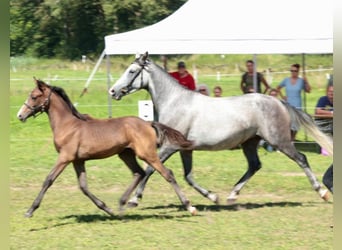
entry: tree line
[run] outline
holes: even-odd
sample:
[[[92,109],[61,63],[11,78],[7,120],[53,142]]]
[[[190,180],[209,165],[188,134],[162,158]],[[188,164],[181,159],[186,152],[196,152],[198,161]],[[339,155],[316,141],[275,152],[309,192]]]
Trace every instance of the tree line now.
[[[10,52],[11,56],[29,55],[29,56],[49,58],[56,57],[74,60],[82,55],[97,55],[104,49],[104,36],[111,34],[123,32],[143,27],[157,22],[165,18],[179,8],[186,0],[86,0],[10,0]]]

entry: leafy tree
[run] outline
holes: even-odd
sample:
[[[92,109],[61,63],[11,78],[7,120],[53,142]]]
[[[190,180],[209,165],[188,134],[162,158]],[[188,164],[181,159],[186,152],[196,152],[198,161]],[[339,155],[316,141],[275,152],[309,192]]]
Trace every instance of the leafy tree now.
[[[11,56],[15,56],[25,54],[41,57],[53,57],[57,56],[70,59],[80,58],[82,54],[90,55],[95,53],[97,54],[102,51],[104,42],[104,36],[113,33],[122,32],[138,28],[155,23],[168,16],[182,5],[187,0],[143,0],[57,0],[10,0],[10,26]]]
[[[33,37],[38,28],[39,24],[39,17],[37,17],[35,12],[43,1],[41,0],[10,0],[10,40],[11,56],[18,55],[25,53],[30,46],[32,45]]]
[[[61,23],[63,24],[62,33],[61,55],[69,58],[74,59],[81,56],[80,55],[94,52],[98,52],[103,49],[103,37],[105,34],[105,17],[100,0],[60,0],[59,4],[61,12]]]

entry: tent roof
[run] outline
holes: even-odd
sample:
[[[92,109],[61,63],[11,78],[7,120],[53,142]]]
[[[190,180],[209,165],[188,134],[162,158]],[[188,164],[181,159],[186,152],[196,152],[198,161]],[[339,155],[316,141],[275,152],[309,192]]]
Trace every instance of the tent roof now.
[[[333,53],[333,5],[332,0],[323,1],[319,0],[247,0],[243,1],[229,0],[213,0],[209,1],[199,0],[188,0],[185,4],[172,14],[158,23],[139,29],[127,32],[111,35],[105,37],[105,54],[133,54],[147,51],[151,54],[262,54],[325,53]]]

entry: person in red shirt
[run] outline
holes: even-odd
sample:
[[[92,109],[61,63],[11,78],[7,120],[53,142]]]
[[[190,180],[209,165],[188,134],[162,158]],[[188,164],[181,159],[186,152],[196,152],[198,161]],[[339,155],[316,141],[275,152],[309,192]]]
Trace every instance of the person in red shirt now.
[[[194,79],[190,73],[186,70],[186,66],[184,62],[183,61],[179,61],[181,62],[178,62],[178,71],[168,73],[173,77],[183,86],[191,90],[195,90],[196,88]]]

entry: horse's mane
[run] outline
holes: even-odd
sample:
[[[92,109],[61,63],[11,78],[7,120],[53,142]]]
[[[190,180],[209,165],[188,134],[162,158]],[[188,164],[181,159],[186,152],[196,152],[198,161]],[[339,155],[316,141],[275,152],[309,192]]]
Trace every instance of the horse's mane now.
[[[55,86],[51,86],[51,90],[56,94],[62,98],[69,107],[71,110],[73,115],[79,119],[86,121],[87,120],[91,119],[91,117],[90,116],[85,114],[81,114],[75,107],[70,100],[68,96],[64,90],[65,89]]]

